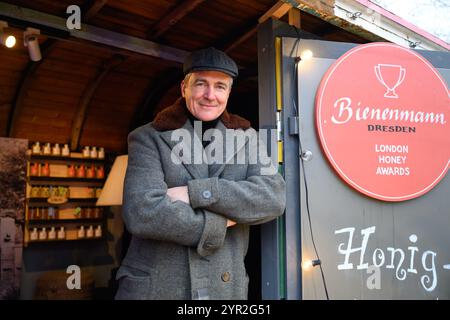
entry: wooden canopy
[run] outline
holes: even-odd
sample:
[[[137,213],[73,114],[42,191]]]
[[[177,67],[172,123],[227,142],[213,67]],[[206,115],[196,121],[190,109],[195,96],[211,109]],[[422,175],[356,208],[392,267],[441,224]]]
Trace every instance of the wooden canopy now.
[[[232,112],[247,116],[256,121],[249,110],[257,111],[257,25],[270,18],[281,19],[327,40],[363,43],[367,40],[343,30],[312,15],[294,8],[287,2],[272,0],[42,0],[11,0],[0,2],[0,8],[19,13],[14,17],[0,13],[0,21],[7,21],[9,25],[5,30],[16,35],[17,43],[12,50],[0,45],[0,132],[2,136],[24,138],[34,141],[69,144],[73,150],[79,150],[83,146],[104,146],[107,152],[125,153],[127,148],[126,136],[131,130],[151,120],[157,112],[179,98],[179,83],[182,78],[181,65],[184,56],[193,50],[209,46],[214,46],[227,52],[239,64],[240,76],[233,90],[229,105]],[[66,11],[69,5],[78,5],[81,9],[83,32],[78,36],[47,27],[55,21],[64,21],[70,16]],[[43,60],[32,63],[23,42],[23,33],[27,26],[40,29],[39,41]]]

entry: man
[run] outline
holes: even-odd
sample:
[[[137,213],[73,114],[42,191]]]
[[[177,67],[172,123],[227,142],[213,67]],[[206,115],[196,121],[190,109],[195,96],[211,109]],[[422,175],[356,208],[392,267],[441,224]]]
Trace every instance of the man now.
[[[186,77],[181,84],[182,99],[158,114],[154,121],[133,131],[128,137],[129,159],[124,188],[123,211],[124,222],[132,237],[128,252],[116,277],[120,281],[116,299],[247,299],[248,279],[244,264],[249,238],[249,225],[267,222],[281,215],[285,208],[285,181],[276,171],[265,171],[262,164],[249,161],[255,150],[251,150],[249,141],[244,147],[227,150],[233,144],[219,143],[229,132],[255,133],[247,120],[227,112],[226,108],[233,80],[238,74],[238,69],[234,61],[222,52],[211,47],[194,52],[186,59],[183,68]],[[210,128],[216,133],[214,141],[204,140],[203,133],[207,136]],[[222,153],[224,157],[216,157],[214,161],[207,161]],[[214,145],[215,151],[209,149]]]

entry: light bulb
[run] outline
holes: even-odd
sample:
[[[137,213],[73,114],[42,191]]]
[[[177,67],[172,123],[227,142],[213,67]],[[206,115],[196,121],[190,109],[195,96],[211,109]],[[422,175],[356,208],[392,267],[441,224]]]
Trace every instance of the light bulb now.
[[[5,45],[7,48],[11,48],[15,46],[16,42],[16,38],[12,35],[8,35],[10,36],[7,36],[5,41]]]
[[[300,57],[303,61],[306,60],[307,60],[313,57],[313,52],[310,50],[305,50],[301,52]]]
[[[306,261],[302,261],[301,265],[303,270],[306,271],[307,271],[311,270],[312,266],[312,260],[304,260]]]
[[[303,270],[305,271],[309,271],[310,270],[314,267],[320,265],[321,265],[321,260],[319,259],[312,260],[308,259],[303,261],[302,261],[301,265]]]

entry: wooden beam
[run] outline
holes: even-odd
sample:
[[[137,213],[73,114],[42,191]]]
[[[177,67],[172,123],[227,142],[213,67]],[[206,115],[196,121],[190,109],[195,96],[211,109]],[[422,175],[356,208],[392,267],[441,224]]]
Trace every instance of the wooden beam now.
[[[108,0],[90,0],[87,4],[86,8],[82,14],[85,22],[86,21],[87,22],[93,18],[106,4]]]
[[[279,19],[287,13],[292,7],[292,5],[288,3],[284,2],[280,0],[258,19],[258,22],[261,23],[271,18]]]
[[[279,1],[274,5],[259,18],[258,22],[245,31],[242,32],[241,35],[231,42],[224,46],[223,45],[223,50],[228,53],[250,38],[257,32],[258,24],[262,23],[271,18],[279,19],[292,9],[292,5],[283,1]]]
[[[30,23],[36,28],[40,27],[47,30],[54,30],[55,33],[63,31],[76,38],[85,40],[112,47],[123,49],[141,54],[155,57],[174,62],[183,63],[184,59],[189,53],[187,51],[163,45],[144,39],[115,32],[105,29],[86,24],[82,24],[82,30],[68,30],[66,26],[66,19],[56,16],[2,2],[0,2],[0,17],[4,20],[8,21],[8,18],[15,19],[19,21]]]
[[[296,27],[297,29],[301,29],[301,17],[300,10],[295,8],[291,8],[288,13],[288,21],[289,25]]]
[[[180,20],[192,11],[198,6],[206,0],[185,0],[173,10],[156,23],[156,24],[148,33],[148,38],[155,39],[159,38]]]
[[[97,89],[102,82],[106,75],[115,67],[124,61],[124,57],[119,55],[115,55],[110,59],[104,62],[101,70],[97,76],[94,80],[85,90],[80,101],[72,127],[72,132],[70,142],[70,147],[72,151],[76,151],[79,147],[79,143],[82,131],[86,118],[86,114],[91,101]]]
[[[12,106],[9,112],[7,127],[7,133],[9,137],[14,137],[16,133],[17,127],[16,129],[18,118],[22,111],[23,107],[23,103],[25,95],[31,86],[34,76],[42,63],[54,49],[58,41],[53,39],[47,39],[41,46],[41,51],[42,59],[37,62],[29,61],[24,71],[23,71],[21,79],[17,87],[18,88],[16,92]]]

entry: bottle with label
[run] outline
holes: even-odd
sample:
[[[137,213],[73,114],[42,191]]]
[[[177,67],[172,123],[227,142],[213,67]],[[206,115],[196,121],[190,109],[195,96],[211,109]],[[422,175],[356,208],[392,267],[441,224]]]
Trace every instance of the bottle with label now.
[[[43,148],[43,154],[46,155],[50,155],[51,153],[51,148],[50,143],[46,143]]]
[[[90,151],[89,146],[85,146],[82,152],[83,157],[85,158],[89,158],[90,156]]]
[[[65,239],[66,235],[65,232],[65,228],[63,227],[61,227],[59,231],[57,233],[57,238],[60,239]]]
[[[71,156],[70,155],[70,148],[69,150],[68,144],[64,144],[64,146],[62,150],[62,156],[67,157]]]
[[[46,163],[42,163],[41,165],[40,176],[44,176],[46,177],[50,176],[50,169],[49,164],[47,161]]]
[[[47,238],[47,232],[45,226],[39,233],[39,240],[46,240]]]
[[[104,209],[97,207],[95,207],[94,210],[94,218],[97,219],[101,218],[103,213],[102,209],[103,210]]]
[[[94,165],[91,165],[90,167],[89,165],[86,171],[86,177],[89,178],[95,178],[96,174]]]
[[[90,154],[90,158],[97,158],[98,156],[98,154],[96,146],[93,146],[91,149]]]
[[[30,176],[38,176],[39,174],[39,164],[37,163],[32,163],[30,166]]]
[[[100,238],[102,235],[102,230],[101,225],[98,225],[95,231],[95,236],[96,238]]]
[[[45,220],[48,219],[48,207],[44,207],[46,206],[42,207],[41,206],[40,213],[40,218],[41,220]]]
[[[56,234],[55,227],[51,227],[51,229],[48,234],[48,238],[49,240],[53,240],[56,239]]]
[[[42,218],[42,208],[36,208],[35,214],[33,220],[41,220]]]
[[[97,179],[103,179],[105,175],[104,171],[104,167],[102,166],[98,166],[97,169],[96,175]]]
[[[61,151],[60,147],[58,143],[57,143],[53,146],[52,151],[52,155],[55,156],[59,156],[61,155]]]
[[[48,207],[48,212],[47,219],[53,220],[57,219],[58,215],[58,208],[56,207]]]
[[[38,186],[33,186],[31,187],[30,196],[31,198],[35,198],[40,197],[41,192],[41,188]]]
[[[78,165],[77,172],[77,177],[80,178],[84,178],[86,174],[85,171],[85,167],[84,165],[80,165],[79,167]]]
[[[30,241],[34,241],[38,240],[38,235],[37,228],[33,228],[33,229],[30,234]]]
[[[84,238],[85,238],[85,231],[84,226],[80,226],[77,233],[77,238],[81,239]]]
[[[93,238],[94,234],[94,230],[92,225],[90,225],[86,232],[86,237],[89,238]]]
[[[67,175],[69,177],[75,177],[76,175],[75,165],[74,164],[70,164],[69,166],[68,164],[68,168]]]
[[[35,207],[29,207],[28,210],[28,219],[30,220],[34,220],[36,216],[36,214],[37,208]]]
[[[105,151],[103,147],[100,147],[99,151],[98,152],[98,158],[100,159],[104,159],[105,157]]]
[[[40,197],[43,198],[49,198],[50,196],[50,186],[43,186],[41,187],[40,188]]]
[[[32,147],[32,154],[34,154],[39,155],[41,152],[41,147],[39,142],[35,142],[35,143]]]

